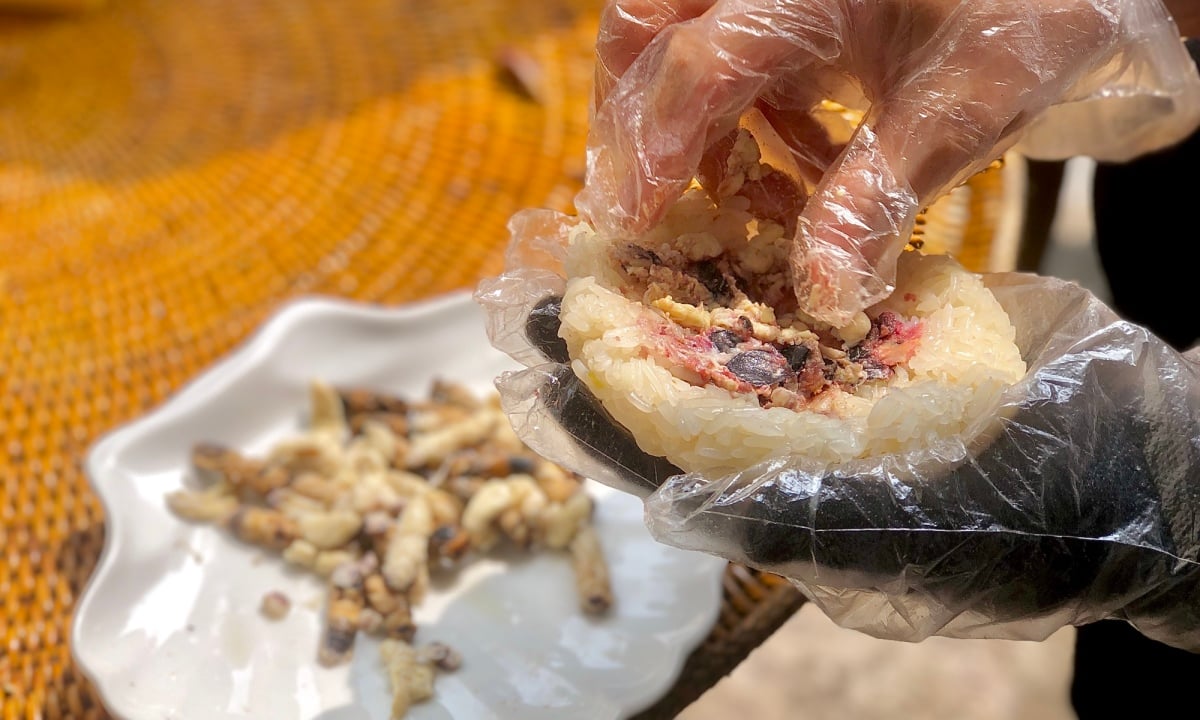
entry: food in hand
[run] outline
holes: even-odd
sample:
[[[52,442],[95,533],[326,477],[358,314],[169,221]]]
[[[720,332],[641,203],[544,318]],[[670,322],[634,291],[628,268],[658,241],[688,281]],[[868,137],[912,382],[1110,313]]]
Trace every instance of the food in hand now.
[[[570,226],[565,262],[568,280],[559,319],[574,371],[617,422],[631,431],[645,452],[666,458],[684,470],[714,474],[736,472],[768,459],[794,455],[825,465],[866,457],[924,449],[962,433],[994,412],[1000,393],[1023,376],[1025,369],[1008,316],[981,280],[948,256],[906,251],[899,260],[897,286],[892,295],[840,329],[817,322],[799,310],[787,268],[792,236],[776,221],[753,214],[750,200],[736,193],[709,193],[697,185],[687,191],[660,224],[638,237],[604,237],[582,222]]]

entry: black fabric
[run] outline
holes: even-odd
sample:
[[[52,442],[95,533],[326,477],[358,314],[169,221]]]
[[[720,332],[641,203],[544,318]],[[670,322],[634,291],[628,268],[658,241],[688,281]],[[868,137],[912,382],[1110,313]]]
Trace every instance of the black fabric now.
[[[1115,718],[1157,717],[1189,717],[1194,711],[1182,698],[1189,694],[1200,674],[1200,656],[1150,640],[1124,621],[1107,620],[1079,627],[1077,632],[1071,700],[1075,713],[1080,720],[1111,720]],[[1185,710],[1175,712],[1169,709],[1179,706],[1181,702]]]
[[[1186,349],[1200,339],[1200,304],[1197,300],[1197,270],[1200,259],[1200,205],[1197,194],[1200,178],[1200,131],[1178,145],[1125,163],[1098,163],[1093,190],[1095,230],[1100,261],[1110,285],[1114,309],[1129,320],[1142,325],[1180,349]],[[1187,41],[1192,57],[1200,64],[1200,41]]]
[[[1024,272],[1039,272],[1049,243],[1065,172],[1066,160],[1043,161],[1030,158],[1026,160],[1027,169],[1026,178],[1028,183],[1025,194],[1025,220],[1017,260],[1016,270]]]
[[[1101,263],[1110,286],[1114,309],[1129,320],[1145,326],[1176,347],[1186,349],[1200,339],[1200,303],[1197,280],[1200,263],[1200,177],[1200,134],[1196,134],[1177,147],[1122,164],[1099,164],[1096,169],[1094,193],[1096,236]]]
[[[1094,182],[1094,213],[1098,253],[1109,284],[1115,310],[1130,321],[1137,322],[1183,351],[1200,340],[1200,303],[1197,299],[1200,252],[1200,202],[1196,201],[1200,166],[1200,132],[1177,146],[1124,164],[1098,164]],[[1110,719],[1136,697],[1138,715],[1162,717],[1169,698],[1179,698],[1200,676],[1200,654],[1186,652],[1149,639],[1123,621],[1109,620],[1078,627],[1071,693],[1071,701],[1079,720]],[[1189,52],[1200,63],[1200,42],[1188,41]]]
[[[630,432],[614,420],[588,388],[576,378],[569,366],[570,358],[566,343],[559,335],[562,297],[548,296],[537,303],[525,321],[525,337],[549,360],[561,364],[560,368],[548,378],[538,394],[539,401],[554,419],[567,429],[579,449],[611,470],[629,491],[643,497],[651,493],[668,478],[683,472],[665,459],[643,452]]]

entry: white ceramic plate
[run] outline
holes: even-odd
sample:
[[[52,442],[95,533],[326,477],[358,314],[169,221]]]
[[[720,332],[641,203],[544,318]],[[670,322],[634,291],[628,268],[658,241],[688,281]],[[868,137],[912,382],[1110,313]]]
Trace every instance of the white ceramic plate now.
[[[303,300],[288,306],[243,346],[151,414],[106,436],[90,453],[86,469],[109,517],[105,550],[75,613],[72,651],[113,714],[128,720],[217,720],[224,718],[351,720],[386,719],[391,701],[374,642],[361,638],[350,666],[328,669],[314,662],[321,621],[317,608],[325,590],[318,580],[287,570],[277,557],[252,549],[212,527],[181,522],[164,505],[164,494],[183,485],[190,448],[198,441],[221,442],[254,454],[299,429],[311,379],[373,387],[410,396],[424,395],[434,376],[457,380],[485,393],[498,373],[514,366],[485,339],[482,311],[463,292],[418,305],[388,309],[330,300]],[[449,583],[439,584],[417,612],[418,642],[444,641],[465,656],[461,670],[438,676],[434,699],[409,712],[413,720],[440,718],[603,719],[629,717],[665,693],[677,677],[684,659],[709,631],[719,612],[722,560],[669,548],[654,542],[642,524],[641,501],[591,483],[597,506],[596,524],[610,563],[616,606],[611,617],[592,621],[578,611],[572,573],[565,557],[545,552],[530,559],[476,561]],[[281,622],[269,622],[257,613],[262,594],[278,588],[295,600],[292,612]]]

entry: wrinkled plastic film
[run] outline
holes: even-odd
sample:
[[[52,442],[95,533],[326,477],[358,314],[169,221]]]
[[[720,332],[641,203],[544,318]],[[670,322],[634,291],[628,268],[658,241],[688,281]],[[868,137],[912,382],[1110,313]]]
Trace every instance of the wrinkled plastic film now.
[[[681,470],[664,460],[641,452],[632,436],[612,420],[567,364],[549,363],[522,371],[507,373],[496,380],[496,385],[501,397],[503,410],[509,418],[517,435],[536,452],[575,472],[627,493],[644,498]]]
[[[633,5],[607,13],[598,38],[598,100],[589,137],[587,182],[576,203],[582,213],[603,235],[629,235],[655,223],[697,173],[707,149],[756,104],[781,124],[797,114],[815,115],[820,101],[838,100],[867,115],[859,134],[833,160],[818,144],[782,131],[803,167],[823,162],[824,177],[807,203],[796,209],[802,250],[815,259],[795,262],[797,297],[809,315],[837,326],[890,289],[895,257],[918,210],[1016,144],[1028,155],[1047,158],[1086,154],[1102,159],[1124,159],[1176,143],[1200,125],[1200,78],[1160,0],[1081,0],[1069,3],[925,2],[844,3],[833,0],[762,0],[740,3],[682,1]]]
[[[474,298],[486,310],[486,329],[491,345],[528,367],[546,361],[546,355],[530,338],[526,328],[528,318],[537,312],[538,302],[547,297],[561,296],[565,283],[561,276],[542,270],[520,270],[482,281],[475,292]]]
[[[853,462],[829,472],[807,467],[803,460],[782,458],[722,479],[675,475],[647,500],[647,523],[656,539],[671,545],[711,553],[786,576],[838,623],[879,637],[916,641],[933,635],[1041,639],[1063,626],[1111,617],[1128,619],[1149,636],[1188,650],[1200,650],[1195,594],[1200,586],[1200,525],[1193,519],[1200,504],[1200,377],[1195,364],[1137,326],[1121,322],[1100,302],[1077,286],[1047,278],[996,274],[989,283],[1021,332],[1018,340],[1030,363],[1028,376],[1005,395],[986,446],[978,448],[980,428],[940,448],[940,458],[927,451]]]
[[[897,259],[905,244],[896,238],[910,238],[919,208],[917,198],[905,181],[892,173],[873,132],[865,126],[856,135],[840,162],[854,171],[828,175],[819,192],[809,199],[806,211],[800,218],[797,238],[790,259],[798,299],[809,314],[836,327],[846,326],[859,311],[884,299],[894,290]]]
[[[1020,140],[1025,151],[1070,140],[1072,152],[1117,159],[1170,145],[1200,124],[1200,78],[1157,0],[1085,0],[1072,4],[1020,4],[1039,13],[1022,23],[1009,4],[975,0],[951,4],[939,36],[947,45],[925,59],[952,68],[954,53],[969,50],[984,66],[1039,78],[1038,87],[1009,93],[1020,82],[976,82],[982,76],[946,75],[932,65],[916,68],[895,44],[914,3],[896,0],[886,29],[863,17],[841,17],[828,24],[843,55],[820,54],[820,64],[789,62],[771,81],[752,59],[729,56],[747,30],[789,27],[763,22],[720,27],[724,86],[673,96],[665,78],[705,80],[700,22],[669,32],[642,33],[654,51],[634,54],[610,77],[589,138],[589,172],[578,219],[542,210],[514,216],[507,272],[482,284],[476,296],[488,311],[491,342],[529,368],[497,379],[504,407],[521,438],[544,456],[619,489],[647,498],[647,524],[659,540],[781,573],[841,625],[891,639],[918,640],[932,635],[1041,639],[1063,626],[1111,617],[1127,619],[1152,638],[1200,652],[1200,524],[1193,519],[1200,504],[1200,389],[1195,356],[1181,356],[1139,327],[1120,322],[1108,308],[1074,284],[1022,275],[993,275],[986,279],[1013,319],[1030,373],[1003,398],[993,417],[920,452],[857,461],[831,469],[784,457],[724,479],[692,476],[640,450],[632,437],[614,423],[573,371],[557,333],[556,302],[566,286],[561,264],[568,231],[584,219],[614,238],[655,220],[696,172],[708,148],[738,121],[739,97],[751,99],[772,123],[809,109],[813,118],[867,117],[857,132],[827,125],[821,134],[780,132],[810,185],[798,197],[796,269],[798,296],[827,300],[818,318],[835,320],[891,291],[895,260],[917,209]],[[699,1],[662,4],[686,24],[712,3]],[[847,107],[802,108],[788,102],[821,96],[849,103]],[[758,7],[763,21],[793,4],[762,1],[737,7]],[[804,6],[838,12],[861,5],[808,1]],[[996,96],[963,94],[975,87],[1008,89]],[[1022,33],[1021,42],[1005,42],[1005,31]],[[696,104],[694,111],[677,112],[677,102]],[[978,40],[993,37],[1000,55]],[[899,104],[865,102],[886,96]]]
[[[532,366],[546,361],[546,354],[529,337],[527,320],[533,314],[538,314],[537,304],[545,298],[562,296],[566,283],[562,268],[566,239],[569,229],[578,224],[578,219],[547,209],[529,209],[516,213],[508,223],[510,239],[505,258],[506,271],[500,276],[483,280],[476,289],[474,298],[486,311],[486,329],[491,344],[525,366]]]
[[[556,307],[563,281],[560,269],[512,270],[479,289],[493,335],[529,368],[497,379],[503,405],[519,436],[540,454],[616,488],[647,499],[647,525],[658,540],[787,576],[837,623],[880,637],[915,641],[933,635],[1039,640],[1063,626],[1112,617],[1129,619],[1148,635],[1182,648],[1200,650],[1199,592],[1200,524],[1193,519],[1200,504],[1200,378],[1195,361],[1176,352],[1141,328],[1121,321],[1101,302],[1073,282],[1016,274],[984,276],[1013,321],[1030,372],[1004,395],[996,411],[956,436],[917,452],[859,460],[830,469],[796,458],[778,458],[730,477],[706,478],[682,473],[667,461],[643,453],[628,432],[616,425],[572,370],[565,346],[556,343]],[[522,243],[546,240],[514,235],[514,257],[523,256]]]
[[[519,438],[536,452],[573,471],[642,498],[680,470],[665,460],[641,453],[632,435],[616,424],[572,370],[565,343],[557,336],[559,304],[566,283],[561,265],[569,231],[579,220],[549,210],[533,210],[518,213],[509,224],[511,240],[507,255],[508,271],[480,283],[473,297],[486,312],[486,330],[492,345],[525,366],[524,370],[505,373],[495,380],[502,406]]]
[[[1085,155],[1104,161],[1120,162],[1176,144],[1194,132],[1200,120],[1200,75],[1184,44],[1176,41],[1180,34],[1159,2],[1133,4],[1126,12],[1134,19],[1122,25],[1121,52],[1086,76],[1059,101],[1032,123],[1016,149],[1030,157],[1050,160]]]

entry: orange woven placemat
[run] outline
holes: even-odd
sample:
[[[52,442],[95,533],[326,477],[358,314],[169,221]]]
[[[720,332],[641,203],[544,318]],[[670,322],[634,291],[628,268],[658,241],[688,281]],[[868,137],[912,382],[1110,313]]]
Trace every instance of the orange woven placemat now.
[[[500,270],[509,216],[530,205],[567,209],[581,179],[597,0],[111,0],[94,13],[52,16],[0,16],[0,446],[0,718],[104,718],[94,691],[72,663],[68,642],[72,609],[98,558],[104,535],[102,509],[89,488],[80,463],[97,437],[153,407],[243,339],[282,303],[301,295],[330,294],[390,305],[467,287]],[[778,624],[727,593],[720,638],[748,630],[731,653],[739,657]],[[975,206],[997,196],[985,175],[965,217],[972,248],[988,247],[988,216]]]
[[[95,695],[73,667],[67,643],[71,610],[97,559],[103,540],[103,513],[82,472],[81,460],[96,437],[154,406],[236,344],[285,300],[314,292],[393,304],[466,287],[500,270],[509,215],[526,206],[567,207],[581,176],[596,0],[472,0],[464,3],[409,0],[114,0],[98,13],[54,17],[0,17],[0,488],[0,718],[101,716]],[[527,67],[522,86],[511,71]]]

